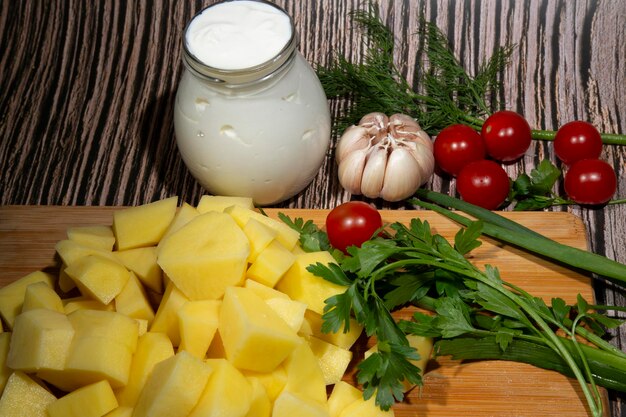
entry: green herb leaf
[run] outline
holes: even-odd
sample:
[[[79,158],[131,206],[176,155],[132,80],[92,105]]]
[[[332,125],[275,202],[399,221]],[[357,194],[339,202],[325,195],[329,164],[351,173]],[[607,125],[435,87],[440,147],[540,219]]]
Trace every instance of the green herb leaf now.
[[[481,221],[471,222],[470,226],[464,229],[460,229],[455,236],[455,243],[454,247],[460,254],[465,255],[475,249],[481,245],[481,243],[478,239],[482,234],[482,227],[483,225]]]

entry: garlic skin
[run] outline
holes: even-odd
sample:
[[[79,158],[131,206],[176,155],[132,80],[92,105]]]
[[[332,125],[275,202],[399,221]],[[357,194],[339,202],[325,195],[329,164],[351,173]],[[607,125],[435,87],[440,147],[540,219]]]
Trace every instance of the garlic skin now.
[[[432,140],[414,119],[407,115],[397,114],[390,116],[377,112],[364,115],[359,123],[346,129],[337,143],[335,157],[339,167],[339,180],[344,189],[353,194],[365,196],[369,198],[382,198],[387,201],[394,202],[409,198],[422,185],[428,181],[434,173],[435,163]]]

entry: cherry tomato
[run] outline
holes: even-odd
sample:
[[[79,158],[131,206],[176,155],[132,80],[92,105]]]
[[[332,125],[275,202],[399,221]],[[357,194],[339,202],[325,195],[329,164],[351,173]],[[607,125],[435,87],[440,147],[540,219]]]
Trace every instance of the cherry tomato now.
[[[457,188],[463,200],[486,209],[493,210],[499,207],[506,199],[509,193],[510,187],[510,183],[509,178],[505,170],[498,163],[488,160],[482,160],[469,163],[461,170],[457,178]]]
[[[336,248],[346,252],[346,248],[353,246],[361,246],[362,243],[370,239],[377,230],[382,227],[382,220],[379,212],[373,207],[365,202],[357,201],[351,201],[340,205],[333,209],[328,215],[326,219],[326,229],[331,245]]]
[[[438,134],[434,143],[434,154],[435,160],[440,169],[453,176],[457,176],[460,170],[468,163],[477,160],[485,159],[485,147],[482,138],[475,130],[468,126],[460,124],[456,124],[447,127]]]
[[[487,154],[496,160],[506,162],[515,160],[524,155],[531,143],[531,130],[529,125],[525,119],[517,113],[510,111],[499,111],[492,114],[484,123],[481,132],[486,148]]]
[[[565,190],[570,199],[580,204],[588,204],[593,205],[602,204],[608,202],[615,193],[617,188],[617,182],[616,175],[611,165],[599,159],[585,159],[576,162],[571,165],[565,175],[564,182]]]
[[[554,143],[555,152],[558,158],[565,164],[570,165],[575,162],[584,159],[597,159],[600,155],[602,151],[602,140],[599,132],[592,124],[582,121],[574,121],[565,124],[559,128],[555,136]]]

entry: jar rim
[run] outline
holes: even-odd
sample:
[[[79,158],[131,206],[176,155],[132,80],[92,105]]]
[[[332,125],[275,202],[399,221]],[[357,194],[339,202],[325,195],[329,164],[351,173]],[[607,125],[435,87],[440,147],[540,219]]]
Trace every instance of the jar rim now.
[[[268,60],[259,64],[249,67],[238,69],[223,69],[211,66],[206,64],[191,52],[187,43],[187,39],[186,35],[191,24],[198,16],[208,9],[220,4],[241,1],[239,0],[221,0],[204,8],[195,14],[192,18],[186,25],[183,32],[183,61],[185,65],[195,73],[206,81],[217,84],[239,86],[249,85],[270,78],[289,63],[295,55],[298,43],[297,35],[294,22],[291,16],[281,7],[266,0],[246,0],[268,5],[278,10],[288,17],[291,30],[291,36],[284,46],[275,56]]]

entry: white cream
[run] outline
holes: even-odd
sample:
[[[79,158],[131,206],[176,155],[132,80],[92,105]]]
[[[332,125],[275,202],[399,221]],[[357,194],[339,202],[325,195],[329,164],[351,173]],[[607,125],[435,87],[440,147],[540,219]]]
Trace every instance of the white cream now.
[[[189,52],[206,65],[211,67],[228,70],[249,68],[263,63],[271,59],[279,53],[289,41],[292,34],[290,18],[278,9],[268,4],[260,2],[243,0],[220,3],[206,9],[192,20],[186,32],[186,44]]]

